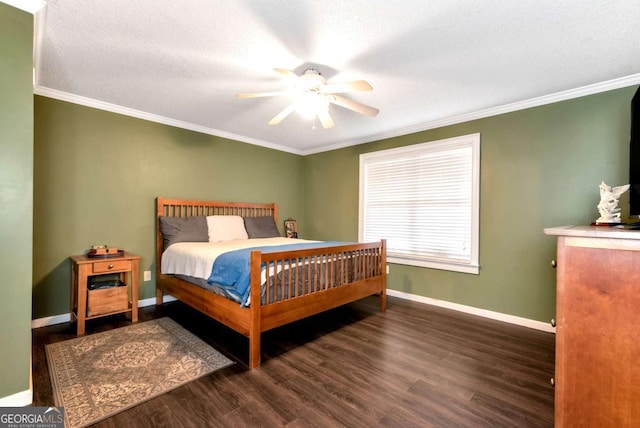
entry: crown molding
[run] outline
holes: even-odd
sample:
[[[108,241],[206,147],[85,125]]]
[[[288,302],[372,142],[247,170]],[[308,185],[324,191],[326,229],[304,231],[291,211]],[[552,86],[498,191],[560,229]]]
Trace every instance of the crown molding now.
[[[2,2],[19,9],[32,14],[35,14],[46,5],[46,2],[39,0],[0,0]]]
[[[303,151],[301,155],[309,155],[348,147],[356,145],[420,132],[489,117],[568,100],[640,84],[640,73],[623,77],[539,97],[473,112],[463,114],[440,119],[368,136],[357,140],[353,140],[329,146]]]
[[[36,85],[33,90],[35,94],[98,109],[112,112],[189,130],[268,148],[303,156],[335,150],[371,142],[429,130],[485,118],[563,101],[640,84],[640,73],[623,77],[560,92],[500,106],[426,122],[408,127],[400,128],[381,133],[369,135],[361,138],[308,150],[302,150],[248,137],[169,118],[129,108]]]
[[[63,101],[137,118],[166,125],[232,140],[299,155],[302,155],[302,151],[292,148],[256,139],[211,128],[150,113],[86,97],[76,95],[62,91],[36,85],[34,88],[34,94]]]

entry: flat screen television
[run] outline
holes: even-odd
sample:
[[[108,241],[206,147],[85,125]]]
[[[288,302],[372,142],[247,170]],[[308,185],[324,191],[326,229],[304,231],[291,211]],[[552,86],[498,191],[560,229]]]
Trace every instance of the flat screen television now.
[[[630,139],[630,153],[629,176],[630,189],[629,190],[629,216],[634,219],[640,219],[640,89],[639,87],[631,101],[631,116]]]

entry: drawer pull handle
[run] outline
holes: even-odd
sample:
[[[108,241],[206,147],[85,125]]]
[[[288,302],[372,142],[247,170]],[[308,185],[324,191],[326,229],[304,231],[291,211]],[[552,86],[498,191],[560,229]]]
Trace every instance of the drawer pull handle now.
[[[114,268],[114,265],[113,264],[109,264],[108,267],[110,269]]]
[[[550,378],[550,383],[552,387],[555,387],[555,380],[552,376],[552,378]]]
[[[556,327],[556,323],[555,319],[551,319],[550,325],[553,327]]]
[[[552,260],[551,262],[551,266],[552,268],[556,268],[557,267],[557,263],[556,260]]]

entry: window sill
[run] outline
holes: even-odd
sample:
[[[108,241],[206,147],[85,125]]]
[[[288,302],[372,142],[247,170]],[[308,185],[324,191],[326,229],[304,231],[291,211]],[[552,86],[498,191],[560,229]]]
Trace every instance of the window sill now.
[[[387,254],[387,262],[391,263],[421,267],[464,273],[479,275],[479,264],[467,264],[446,262],[440,261],[404,258]]]

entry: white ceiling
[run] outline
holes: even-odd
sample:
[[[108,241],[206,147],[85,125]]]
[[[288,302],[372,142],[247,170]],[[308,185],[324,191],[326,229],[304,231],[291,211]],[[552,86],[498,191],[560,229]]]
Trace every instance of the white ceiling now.
[[[640,83],[640,1],[560,0],[503,1],[477,0],[313,0],[282,1],[250,0],[50,0],[36,16],[35,55],[35,93],[299,154],[307,154],[384,138],[619,87]],[[374,87],[373,91],[345,95],[381,110],[377,118],[366,117],[334,105],[329,108],[337,126],[326,130],[293,114],[275,127],[266,123],[290,102],[285,97],[235,99],[237,92],[275,91],[285,89],[288,81],[274,67],[291,69],[299,73],[310,67],[318,69],[330,82],[364,79]]]

